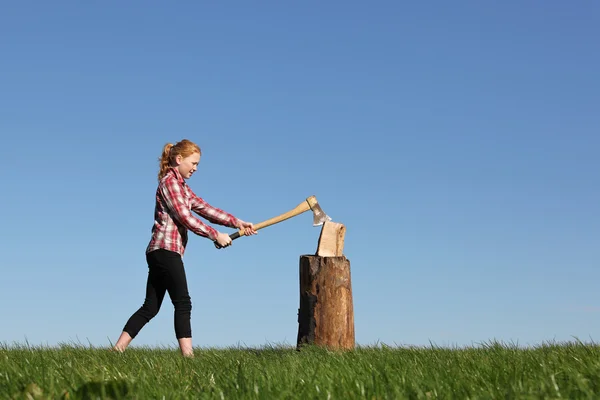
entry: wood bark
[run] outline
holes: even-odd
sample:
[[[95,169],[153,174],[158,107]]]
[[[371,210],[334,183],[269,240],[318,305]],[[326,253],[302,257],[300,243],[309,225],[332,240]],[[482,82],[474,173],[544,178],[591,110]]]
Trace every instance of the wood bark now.
[[[298,326],[297,348],[299,349],[306,344],[311,344],[332,349],[353,349],[355,345],[354,316],[351,279],[350,262],[345,256],[331,257],[323,257],[316,255],[301,255],[300,260],[299,272],[300,276],[300,306],[298,314]]]
[[[318,243],[316,255],[326,257],[335,257],[343,255],[345,233],[346,229],[344,224],[327,221],[323,223]]]

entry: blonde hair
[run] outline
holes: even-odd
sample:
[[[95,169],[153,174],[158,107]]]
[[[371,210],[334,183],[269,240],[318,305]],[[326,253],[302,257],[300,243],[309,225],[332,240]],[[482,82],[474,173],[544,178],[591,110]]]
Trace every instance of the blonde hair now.
[[[183,139],[175,144],[167,143],[163,148],[162,154],[159,160],[159,168],[158,179],[159,181],[164,177],[174,160],[180,154],[183,159],[194,153],[199,153],[201,156],[201,150],[199,146],[187,139]]]

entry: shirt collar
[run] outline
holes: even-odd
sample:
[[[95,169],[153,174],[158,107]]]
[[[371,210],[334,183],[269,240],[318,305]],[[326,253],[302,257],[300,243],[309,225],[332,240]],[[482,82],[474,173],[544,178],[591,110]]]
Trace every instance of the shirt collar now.
[[[185,182],[185,181],[182,176],[179,172],[177,168],[175,167],[171,167],[171,170],[179,183],[180,183],[183,185],[187,184]]]

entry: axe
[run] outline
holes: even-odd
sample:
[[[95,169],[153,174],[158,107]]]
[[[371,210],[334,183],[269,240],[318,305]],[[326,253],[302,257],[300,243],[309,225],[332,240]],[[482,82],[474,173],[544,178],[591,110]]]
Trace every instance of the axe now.
[[[321,226],[325,221],[329,221],[332,219],[324,213],[319,204],[315,196],[310,196],[308,198],[293,209],[287,212],[254,225],[254,229],[257,231],[260,229],[273,225],[296,216],[309,210],[312,210],[313,214],[313,226]],[[232,240],[234,240],[244,235],[244,230],[240,228],[240,230],[229,235]],[[214,244],[217,249],[223,248],[215,240]]]

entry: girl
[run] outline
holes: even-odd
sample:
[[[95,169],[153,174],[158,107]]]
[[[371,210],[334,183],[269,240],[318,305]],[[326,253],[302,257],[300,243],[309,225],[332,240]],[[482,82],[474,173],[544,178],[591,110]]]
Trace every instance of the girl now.
[[[192,215],[193,211],[213,223],[232,228],[244,229],[246,235],[253,235],[257,233],[252,223],[243,221],[224,211],[210,205],[195,194],[185,181],[190,178],[197,169],[202,154],[199,146],[185,138],[174,145],[169,143],[164,146],[160,162],[152,235],[146,250],[146,258],[149,270],[146,288],[146,296],[143,305],[129,319],[113,349],[122,353],[139,332],[158,312],[161,306],[165,293],[168,292],[175,309],[174,316],[175,333],[182,355],[186,357],[193,357],[193,351],[191,335],[191,299],[189,295],[185,271],[182,259],[188,240],[188,230],[200,236],[205,237],[224,247],[231,245],[232,241],[228,234],[219,232]]]

